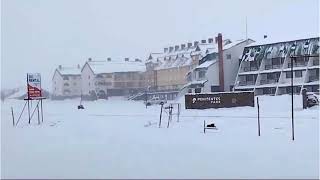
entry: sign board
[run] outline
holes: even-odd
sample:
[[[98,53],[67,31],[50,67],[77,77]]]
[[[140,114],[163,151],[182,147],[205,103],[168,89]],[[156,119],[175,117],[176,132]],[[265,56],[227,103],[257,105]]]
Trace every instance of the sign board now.
[[[238,107],[245,106],[249,106],[254,107],[254,92],[219,92],[221,93],[195,94],[186,94],[185,97],[185,108],[188,109],[199,109],[218,108]]]
[[[28,99],[37,98],[42,96],[41,87],[41,77],[40,73],[28,73],[27,76],[27,83],[28,95]]]

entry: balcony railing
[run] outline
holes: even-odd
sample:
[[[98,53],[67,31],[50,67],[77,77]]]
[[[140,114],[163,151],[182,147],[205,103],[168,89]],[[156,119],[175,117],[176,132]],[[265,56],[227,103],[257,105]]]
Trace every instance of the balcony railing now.
[[[281,68],[282,64],[275,64],[273,65],[265,65],[265,70],[273,69],[277,69]]]
[[[268,84],[272,84],[277,82],[279,80],[275,79],[264,79],[260,80],[260,85]]]
[[[251,71],[255,71],[259,69],[258,68],[257,66],[252,66],[250,67],[244,67],[243,70],[245,72]]]
[[[239,84],[239,86],[244,86],[251,85],[255,85],[255,82],[253,81],[240,81]]]
[[[292,63],[294,64],[293,67],[302,67],[307,66],[307,63],[305,62],[300,62],[296,63]],[[288,68],[291,68],[291,63],[288,63]]]

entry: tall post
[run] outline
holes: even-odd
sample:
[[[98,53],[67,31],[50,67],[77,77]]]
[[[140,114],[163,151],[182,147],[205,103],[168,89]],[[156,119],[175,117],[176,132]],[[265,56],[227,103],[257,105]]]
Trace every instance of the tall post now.
[[[39,106],[39,102],[38,102],[36,107],[37,109],[38,123],[40,126],[40,117]]]
[[[219,65],[219,81],[220,91],[223,92],[224,90],[224,68],[223,64],[224,66],[223,59],[223,48],[222,35],[223,34],[219,33],[217,38],[216,39],[216,40],[218,44],[218,55],[219,59],[218,57]]]
[[[13,126],[15,126],[15,122],[13,110],[13,107],[11,107],[11,110],[13,122]]]
[[[261,135],[260,130],[260,116],[259,103],[259,99],[257,96],[257,103],[258,117],[258,136],[260,136]]]
[[[42,89],[41,80],[42,82],[41,77],[40,75],[40,94],[41,98],[40,96],[41,100],[40,98],[41,110],[41,120],[43,123],[43,109],[42,102],[43,98]],[[81,94],[82,96],[82,88],[81,90]],[[82,97],[81,96],[81,101],[82,101]]]
[[[163,107],[164,103],[161,103],[161,109],[159,123],[159,129],[161,127],[161,123],[162,115]]]
[[[41,106],[41,119],[43,123],[43,112],[42,99],[40,100]]]
[[[293,75],[294,75],[293,70],[293,61],[295,57],[291,57],[291,113],[292,123],[291,121],[292,125],[292,140],[294,140],[294,105],[293,107],[294,99],[294,94],[293,79],[294,78]]]
[[[28,123],[30,124],[31,123],[30,110],[29,98],[27,99],[28,107]]]
[[[30,112],[30,106],[29,99],[30,101],[29,89],[28,76],[28,72],[27,75],[27,96],[28,110],[28,123],[30,124],[31,123]]]

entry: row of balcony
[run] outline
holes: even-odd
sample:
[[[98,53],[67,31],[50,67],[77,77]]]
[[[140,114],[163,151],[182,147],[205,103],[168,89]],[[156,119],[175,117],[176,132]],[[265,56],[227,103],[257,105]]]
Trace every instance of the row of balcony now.
[[[259,83],[260,85],[271,84],[278,83],[278,80],[280,79],[261,79]],[[255,81],[239,81],[239,86],[246,86],[255,85]],[[319,76],[309,76],[307,82],[314,82],[319,81]]]
[[[245,72],[256,71],[259,69],[258,65],[253,65],[249,64],[249,66],[242,67],[241,72]],[[264,70],[277,69],[281,69],[283,65],[283,63],[278,63],[280,64],[267,64],[264,66]],[[308,61],[306,61],[300,60],[302,61],[295,61],[297,62],[293,63],[293,67],[306,67],[308,65]],[[311,66],[319,66],[319,59],[314,59],[312,60],[311,61]],[[287,68],[291,68],[291,62],[289,61],[287,65]]]

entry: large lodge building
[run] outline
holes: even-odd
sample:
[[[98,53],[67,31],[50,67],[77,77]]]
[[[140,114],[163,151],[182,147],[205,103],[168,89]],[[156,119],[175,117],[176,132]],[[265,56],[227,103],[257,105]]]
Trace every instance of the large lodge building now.
[[[220,91],[254,91],[256,95],[278,95],[291,93],[290,83],[291,77],[291,58],[295,59],[293,64],[294,76],[294,93],[300,93],[304,87],[310,92],[319,92],[319,37],[279,42],[255,42],[250,39],[232,41],[228,39],[222,40],[222,36],[220,33],[216,39],[211,38],[168,47],[164,48],[162,52],[150,53],[144,63],[139,59],[111,60],[111,58],[101,61],[93,60],[89,58],[81,69],[80,66],[71,68],[59,66],[56,70],[53,77],[53,84],[52,97],[56,99],[62,99],[82,96],[83,98],[92,100],[112,96],[125,96],[131,99],[140,99],[156,97],[163,99],[172,100],[181,95],[188,93],[217,92]],[[220,39],[221,45],[217,45]]]

